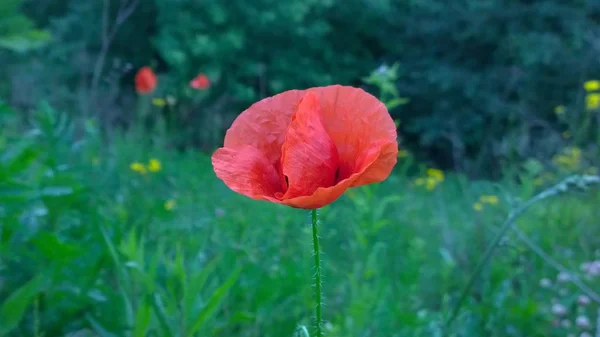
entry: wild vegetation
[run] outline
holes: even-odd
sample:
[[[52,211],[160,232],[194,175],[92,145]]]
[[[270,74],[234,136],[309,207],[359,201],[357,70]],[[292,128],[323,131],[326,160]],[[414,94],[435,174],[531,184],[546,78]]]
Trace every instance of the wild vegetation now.
[[[384,182],[348,190],[341,198],[319,210],[324,302],[325,337],[370,336],[596,336],[600,335],[600,197],[598,167],[600,160],[600,5],[595,1],[362,1],[166,1],[4,0],[0,8],[0,336],[102,336],[169,336],[314,337],[314,274],[310,211],[249,199],[231,191],[214,174],[211,157],[235,117],[254,102],[280,92],[336,83],[361,87],[379,98],[388,108],[398,127],[400,152],[392,174]]]

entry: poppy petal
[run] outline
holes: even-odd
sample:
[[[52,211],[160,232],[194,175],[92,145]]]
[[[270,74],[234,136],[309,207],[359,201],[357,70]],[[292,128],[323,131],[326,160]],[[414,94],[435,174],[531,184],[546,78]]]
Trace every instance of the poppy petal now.
[[[357,186],[357,182],[364,177],[368,177],[367,172],[375,167],[376,163],[384,156],[387,150],[386,147],[394,148],[392,143],[391,145],[380,147],[375,147],[360,160],[360,165],[357,169],[357,171],[347,178],[330,187],[319,187],[312,195],[306,196],[302,196],[290,199],[282,200],[281,203],[295,208],[312,209],[320,208],[331,203],[337,199],[349,188],[353,186]]]
[[[276,169],[259,150],[250,146],[244,146],[239,148],[220,148],[212,155],[212,162],[216,175],[231,189],[236,192],[247,196],[254,199],[259,199],[273,201],[278,201],[273,197],[277,192],[281,192],[281,187],[279,181],[279,177]]]
[[[292,117],[282,148],[282,155],[281,159],[283,175],[287,178],[289,186],[282,199],[311,195],[320,187],[330,187],[336,183],[339,164],[338,154],[335,145],[325,130],[321,120],[321,109],[317,96],[309,92],[301,101],[297,110]]]
[[[353,182],[352,187],[355,187],[378,182],[384,181],[390,174],[397,161],[398,147],[397,142],[389,142],[384,145],[376,144],[370,149],[366,151],[362,157],[357,161],[362,162],[359,166],[362,166],[364,171],[357,180]],[[375,152],[378,153],[374,155]]]
[[[360,168],[359,158],[369,151],[378,151],[375,149],[389,143],[397,144],[397,136],[396,127],[384,104],[370,94],[359,88],[345,86],[333,85],[334,86],[321,87],[309,89],[309,91],[316,93],[321,101],[323,121],[326,130],[335,144],[339,154],[340,162],[340,179],[344,179],[356,172]],[[374,172],[376,171],[385,179],[381,173],[391,170],[396,163],[397,151],[397,145],[386,147],[387,153],[380,157],[381,162],[375,166]],[[371,181],[373,177],[363,181]],[[390,157],[394,157],[393,161]]]
[[[275,164],[281,158],[281,148],[284,141],[285,135],[293,114],[296,110],[299,101],[306,92],[298,90],[291,90],[262,100],[254,104],[240,114],[233,123],[226,134],[224,142],[224,147],[236,148],[245,145],[250,145],[264,154],[271,163]]]

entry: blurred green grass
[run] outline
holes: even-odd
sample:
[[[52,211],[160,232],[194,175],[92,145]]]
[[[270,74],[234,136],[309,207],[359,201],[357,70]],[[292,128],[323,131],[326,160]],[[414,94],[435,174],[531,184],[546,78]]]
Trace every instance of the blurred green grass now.
[[[146,135],[120,136],[106,147],[90,123],[84,137],[74,137],[69,120],[43,108],[27,133],[6,122],[0,136],[0,300],[0,336],[221,336],[270,337],[291,336],[298,324],[311,326],[314,307],[309,212],[247,199],[231,191],[215,177],[207,154],[174,151],[159,145],[145,146]],[[325,336],[441,336],[443,325],[489,242],[513,205],[531,197],[543,187],[534,185],[535,175],[517,167],[502,182],[473,181],[462,175],[449,174],[431,190],[414,182],[426,172],[409,156],[402,159],[386,182],[351,190],[333,204],[320,210],[324,266]],[[577,306],[579,292],[572,284],[554,282],[552,290],[539,286],[542,278],[556,279],[557,272],[510,234],[472,289],[449,335],[462,336],[564,336],[584,328],[553,326],[553,298],[568,307],[570,314],[594,317],[594,305]],[[599,191],[573,193],[536,205],[518,221],[519,228],[556,259],[574,271],[584,261],[600,260]],[[129,168],[133,162],[147,163],[151,158],[161,161],[161,170],[142,174]],[[472,207],[482,195],[496,195],[500,202],[477,211]],[[598,277],[587,280],[598,289]]]

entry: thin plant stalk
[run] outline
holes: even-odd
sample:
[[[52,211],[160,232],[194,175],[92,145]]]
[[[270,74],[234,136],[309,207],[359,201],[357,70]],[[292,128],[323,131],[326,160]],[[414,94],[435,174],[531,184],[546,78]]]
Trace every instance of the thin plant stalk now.
[[[323,337],[322,326],[322,287],[320,259],[320,252],[318,230],[318,223],[317,210],[313,208],[312,213],[312,231],[313,237],[314,259],[315,267],[316,271],[315,276],[315,290],[316,298],[315,319],[316,319],[315,326],[316,332],[315,337]]]

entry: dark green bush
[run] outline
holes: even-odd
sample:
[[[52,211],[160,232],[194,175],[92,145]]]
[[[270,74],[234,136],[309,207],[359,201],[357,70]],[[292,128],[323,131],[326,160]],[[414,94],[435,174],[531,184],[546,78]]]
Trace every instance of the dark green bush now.
[[[94,89],[94,71],[102,54],[102,3],[79,0],[26,0],[25,10],[34,20],[51,31],[54,39],[49,48],[22,60],[12,72],[10,95],[13,105],[31,107],[41,99],[47,99],[53,106],[76,114],[98,116],[106,129],[132,123],[137,102],[132,86],[134,70],[149,64],[159,73],[160,84],[155,96],[172,96],[178,102],[172,106],[153,109],[151,116],[165,120],[172,142],[182,146],[193,145],[208,149],[215,147],[235,115],[256,100],[287,89],[339,83],[358,86],[365,75],[382,64],[399,62],[398,91],[409,103],[393,110],[394,117],[399,118],[405,145],[421,156],[447,167],[452,167],[471,173],[497,173],[504,162],[553,153],[564,142],[559,135],[567,127],[553,115],[553,108],[560,104],[577,110],[583,100],[582,81],[600,76],[599,37],[593,33],[600,28],[600,4],[596,1],[465,0],[449,2],[437,0],[405,1],[376,0],[278,1],[229,1],[159,0],[144,2],[120,25],[108,51],[98,84]],[[211,88],[201,93],[191,90],[186,84],[201,71],[211,78]],[[112,27],[123,6],[135,1],[110,1],[108,27]],[[596,138],[597,122],[592,122],[584,136],[576,138],[581,147]]]

